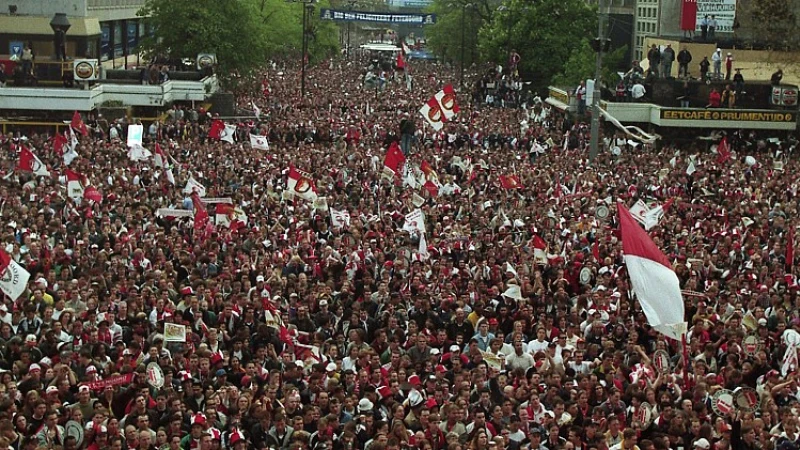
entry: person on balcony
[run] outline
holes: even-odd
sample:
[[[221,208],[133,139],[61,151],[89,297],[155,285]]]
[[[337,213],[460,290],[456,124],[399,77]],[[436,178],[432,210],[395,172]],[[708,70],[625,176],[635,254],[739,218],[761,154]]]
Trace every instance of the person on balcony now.
[[[718,92],[716,88],[712,88],[712,89],[709,95],[709,100],[708,104],[705,108],[720,108],[721,104],[721,96],[720,92]]]

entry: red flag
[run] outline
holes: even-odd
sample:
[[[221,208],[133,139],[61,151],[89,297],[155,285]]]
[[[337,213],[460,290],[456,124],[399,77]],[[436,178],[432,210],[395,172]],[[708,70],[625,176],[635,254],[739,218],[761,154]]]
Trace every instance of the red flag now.
[[[221,120],[214,120],[211,125],[208,135],[209,138],[215,139],[219,140],[222,136],[225,129],[225,123]]]
[[[731,158],[731,153],[730,148],[728,144],[727,137],[723,137],[717,147],[717,151],[718,155],[716,161],[721,164],[725,162]]]
[[[397,56],[396,62],[396,66],[397,70],[404,70],[406,65],[402,52],[399,52]]]
[[[53,149],[59,156],[63,156],[63,152],[64,146],[68,144],[68,140],[63,134],[57,133],[53,139]]]
[[[693,31],[696,29],[697,15],[697,0],[683,0],[682,4],[681,19],[681,30],[688,31]]]
[[[198,193],[194,192],[192,195],[192,200],[193,206],[195,210],[194,221],[194,227],[196,231],[204,230],[209,222],[209,215],[207,209],[205,205],[202,201]]]
[[[433,197],[437,197],[438,195],[439,190],[439,186],[434,182],[431,180],[427,180],[423,186],[431,195]]]
[[[399,147],[398,143],[395,140],[390,146],[385,157],[384,164],[384,172],[386,173],[391,172],[391,176],[401,176],[402,168],[406,159]]]
[[[88,134],[88,129],[83,121],[79,112],[75,111],[70,124],[71,128],[76,131],[85,136]]]
[[[790,227],[788,232],[786,248],[786,255],[785,259],[786,269],[788,273],[792,273],[792,271],[794,260],[794,231],[793,227]]]
[[[592,246],[592,254],[596,262],[600,260],[599,245],[599,241],[596,237]]]
[[[95,186],[89,186],[85,188],[83,196],[85,200],[86,199],[92,201],[96,203],[101,203],[103,198],[102,194],[99,191]]]
[[[502,188],[507,190],[516,189],[521,189],[522,185],[518,176],[516,175],[501,175],[499,178]]]

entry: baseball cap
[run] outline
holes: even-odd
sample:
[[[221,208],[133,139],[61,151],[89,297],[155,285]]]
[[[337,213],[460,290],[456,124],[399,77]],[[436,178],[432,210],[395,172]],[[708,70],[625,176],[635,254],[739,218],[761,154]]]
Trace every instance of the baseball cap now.
[[[449,349],[451,353],[452,352],[460,351],[460,347],[457,345],[451,345]]]
[[[701,449],[706,450],[710,448],[710,444],[708,440],[704,438],[701,438],[694,442],[693,446]]]
[[[58,393],[58,388],[55,386],[49,386],[46,390],[46,394]]]
[[[329,305],[328,304],[327,300],[324,299],[319,301],[319,305],[320,307],[325,306]]]
[[[41,368],[39,364],[33,363],[35,364],[31,364],[29,368],[29,372],[40,371],[41,371]]]
[[[326,365],[325,370],[328,372],[332,372],[336,371],[337,367],[335,363],[331,362]]]

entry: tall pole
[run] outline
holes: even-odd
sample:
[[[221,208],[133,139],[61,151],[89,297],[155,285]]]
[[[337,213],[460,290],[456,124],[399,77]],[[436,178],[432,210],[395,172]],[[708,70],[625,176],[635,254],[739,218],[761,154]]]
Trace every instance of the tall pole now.
[[[301,96],[305,98],[305,78],[306,66],[307,44],[307,16],[306,5],[304,1],[302,4],[303,11],[302,12],[302,44],[301,67]]]
[[[464,70],[465,48],[465,23],[466,9],[466,5],[462,5],[461,26],[461,45],[460,68],[460,74],[459,78],[460,88],[463,89],[464,85]]]
[[[594,87],[593,90],[592,112],[589,161],[593,162],[599,154],[600,109],[600,99],[601,93],[600,86],[603,52],[605,42],[604,33],[604,23],[605,17],[601,9],[602,0],[598,0],[598,45],[596,59]]]

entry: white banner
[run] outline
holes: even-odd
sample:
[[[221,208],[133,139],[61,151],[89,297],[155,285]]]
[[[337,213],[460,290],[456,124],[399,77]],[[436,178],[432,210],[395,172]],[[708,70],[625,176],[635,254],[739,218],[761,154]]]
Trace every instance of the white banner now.
[[[717,24],[714,32],[732,33],[736,12],[737,0],[697,0],[697,10],[696,31],[699,33],[702,29],[700,27],[703,19],[706,15],[713,16]]]
[[[143,140],[143,125],[139,124],[132,124],[128,126],[127,143],[128,147],[142,146]]]
[[[210,204],[227,203],[232,204],[233,202],[232,198],[202,198],[201,201],[205,204]]]

